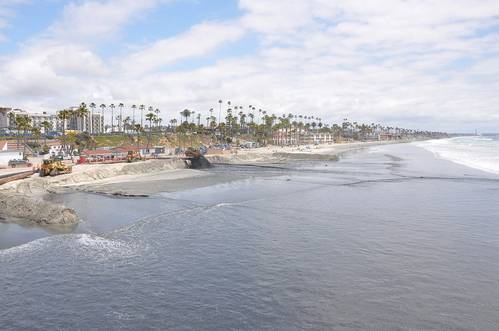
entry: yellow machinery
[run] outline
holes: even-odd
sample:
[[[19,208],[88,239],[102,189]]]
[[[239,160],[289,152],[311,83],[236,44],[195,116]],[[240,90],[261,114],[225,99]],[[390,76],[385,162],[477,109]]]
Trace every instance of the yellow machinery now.
[[[63,163],[62,161],[56,160],[44,160],[39,173],[40,177],[51,176],[55,176],[63,174],[68,174],[72,172],[72,167]]]
[[[133,151],[128,151],[127,160],[128,163],[135,162],[133,161],[138,161],[142,160],[140,153]]]

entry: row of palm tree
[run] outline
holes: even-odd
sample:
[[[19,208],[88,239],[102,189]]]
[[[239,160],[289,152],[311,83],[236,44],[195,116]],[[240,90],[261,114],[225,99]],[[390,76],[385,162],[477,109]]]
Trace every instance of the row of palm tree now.
[[[246,135],[245,139],[254,139],[266,143],[270,142],[276,133],[290,137],[296,142],[300,142],[300,137],[309,134],[329,133],[338,139],[347,139],[360,140],[373,139],[376,135],[389,134],[396,136],[421,135],[435,134],[425,131],[411,130],[372,123],[368,124],[352,122],[345,118],[341,123],[328,124],[323,122],[322,117],[290,113],[277,115],[251,104],[246,107],[218,100],[218,113],[212,108],[203,114],[199,111],[185,109],[179,112],[180,118],[172,118],[163,125],[163,121],[160,110],[151,106],[139,105],[132,105],[127,108],[124,103],[114,104],[97,104],[93,102],[89,104],[82,102],[78,108],[60,110],[57,115],[62,124],[61,130],[64,137],[70,122],[73,129],[75,123],[90,135],[107,132],[117,134],[132,135],[137,134],[137,142],[142,134],[147,134],[148,145],[153,135],[158,135],[170,133],[192,133],[209,135],[216,138],[221,142],[227,142],[234,141],[238,136]],[[29,127],[20,116],[19,123],[16,119],[10,123],[16,123],[17,133],[30,131],[36,136],[41,128],[48,133],[52,128],[51,123],[47,121],[43,122],[40,128]],[[99,119],[94,121],[94,114],[98,112],[97,108],[101,109]],[[105,118],[109,119],[106,124]]]
[[[83,101],[78,108],[79,109],[73,111],[72,115],[77,117],[84,121],[88,121],[87,125],[82,125],[90,134],[103,133],[109,129],[111,133],[119,132],[124,133],[128,131],[132,131],[133,126],[139,124],[144,128],[144,121],[149,121],[150,125],[153,123],[157,125],[163,121],[159,116],[160,110],[151,106],[147,107],[143,104],[130,106],[131,114],[124,116],[125,108],[125,104],[123,103],[116,104],[112,103],[108,105],[103,103],[98,106],[93,101],[88,105]],[[95,127],[94,116],[97,106],[100,110],[100,116],[101,120],[97,121],[99,127]],[[109,125],[105,124],[106,113],[110,113],[109,121]],[[140,115],[138,119],[136,119],[136,113],[138,109]],[[151,117],[150,113],[155,115],[155,117]],[[115,113],[117,110],[117,115],[115,118]]]

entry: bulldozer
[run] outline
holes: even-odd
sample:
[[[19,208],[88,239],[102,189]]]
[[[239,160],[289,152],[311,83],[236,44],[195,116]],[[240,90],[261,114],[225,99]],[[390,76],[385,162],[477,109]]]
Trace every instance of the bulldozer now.
[[[139,161],[143,160],[139,152],[132,151],[128,151],[127,157],[126,159],[128,163],[135,162],[135,161]]]
[[[44,160],[40,168],[39,173],[40,177],[51,176],[55,176],[63,174],[68,174],[72,172],[72,167],[58,160]]]

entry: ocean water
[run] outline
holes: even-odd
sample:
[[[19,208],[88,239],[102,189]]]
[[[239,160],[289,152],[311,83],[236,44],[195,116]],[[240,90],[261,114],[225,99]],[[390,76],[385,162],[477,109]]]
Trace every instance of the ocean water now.
[[[459,137],[448,139],[427,141],[417,143],[417,145],[426,149],[432,152],[438,157],[473,168],[497,174],[499,174],[499,136],[475,136],[473,137]]]
[[[273,168],[243,167],[219,167],[212,170],[221,172],[236,171],[251,174],[246,179],[197,189],[162,193],[147,199],[114,199],[91,195],[72,194],[59,197],[65,203],[75,207],[84,218],[83,233],[56,234],[0,251],[0,306],[0,330],[116,330],[120,329],[139,330],[164,329],[187,330],[331,330],[497,330],[499,326],[499,176],[465,167],[440,158],[420,147],[406,144],[379,147],[347,154],[338,161],[322,160],[277,165]]]

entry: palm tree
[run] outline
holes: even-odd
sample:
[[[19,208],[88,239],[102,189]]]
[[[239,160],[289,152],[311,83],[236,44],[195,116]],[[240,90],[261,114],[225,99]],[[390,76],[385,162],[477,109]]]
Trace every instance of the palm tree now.
[[[85,103],[81,103],[79,107],[74,111],[73,110],[73,115],[75,116],[78,121],[78,118],[81,122],[82,131],[87,131],[88,133],[88,130],[87,126],[85,124],[85,120],[88,116],[89,112],[86,107],[86,105]],[[83,130],[86,129],[87,129],[87,130]]]
[[[44,131],[44,145],[46,145],[47,134],[50,129],[51,129],[52,125],[49,121],[45,120],[42,123],[41,121],[41,125]]]
[[[118,128],[119,132],[122,132],[122,121],[121,121],[123,118],[123,111],[124,105],[123,103],[119,103],[118,108],[119,106],[120,112],[120,122],[118,122]]]
[[[136,106],[135,104],[131,106],[132,110],[132,124],[135,125],[135,112],[137,108],[137,104]]]
[[[94,132],[93,119],[94,111],[96,107],[96,105],[93,101],[89,106],[91,110],[90,117],[90,134],[93,134]]]
[[[153,121],[155,117],[154,113],[151,112],[146,115],[146,120],[149,121],[149,133],[151,133],[152,125],[152,121]]]
[[[18,132],[23,129],[23,154],[25,157],[26,151],[26,132],[32,130],[31,122],[32,120],[31,118],[25,115],[20,115],[22,116],[16,116],[16,123]],[[19,139],[18,141],[18,146],[19,144]]]
[[[140,133],[143,132],[143,128],[140,124],[136,124],[133,126],[133,130],[137,133],[137,149],[139,149],[140,145]],[[140,153],[140,150],[137,151]]]
[[[68,119],[73,115],[71,110],[70,110],[65,109],[58,112],[57,117],[62,121],[62,125],[63,137],[65,134],[67,119]]]
[[[174,117],[174,119],[170,120],[170,125],[171,123],[172,128],[175,128],[177,123],[177,121]]]
[[[36,145],[39,145],[39,139],[41,135],[41,131],[40,128],[36,127],[33,127],[31,130],[32,133],[35,138]]]
[[[160,109],[158,108],[157,107],[154,111],[154,112],[156,116],[157,121],[156,122],[158,131],[160,131],[160,125],[162,121],[162,120],[159,115],[160,113]]]
[[[145,105],[141,104],[139,107],[140,113],[140,124],[142,128],[143,126],[143,112],[145,109]]]
[[[125,132],[126,134],[129,129],[130,123],[131,120],[129,116],[127,116],[123,121],[123,130],[124,134]]]
[[[188,123],[188,117],[192,116],[191,115],[191,111],[187,109],[185,109],[180,113],[182,117],[185,117],[185,122],[183,123]]]
[[[155,117],[154,113],[151,112],[146,115],[146,120],[149,121],[149,134],[147,136],[148,139],[147,148],[149,148],[151,138],[152,122],[154,121]],[[150,107],[151,109],[153,108],[151,107]]]
[[[111,132],[114,133],[114,109],[117,107],[113,104],[110,104],[109,107],[111,110]]]
[[[219,111],[218,120],[218,124],[220,124],[221,116],[221,109],[223,101],[221,99],[217,102],[219,102]]]
[[[107,106],[105,104],[101,104],[100,106],[101,110],[101,119],[100,123],[101,125],[100,132],[103,133],[104,133],[105,125],[105,121],[104,112]]]
[[[9,126],[9,130],[13,130],[15,128],[16,124],[16,117],[15,113],[11,112],[8,113]]]
[[[78,121],[78,117],[79,118],[81,122],[80,121],[82,130],[82,132],[86,130],[84,130],[85,128],[88,132],[87,124],[88,120],[87,118],[88,114],[87,106],[85,102],[81,102],[79,106],[74,113]]]

